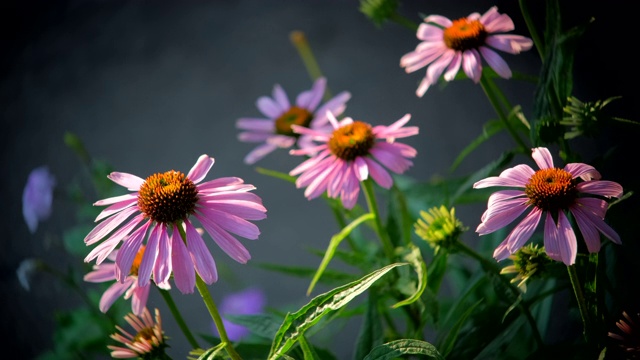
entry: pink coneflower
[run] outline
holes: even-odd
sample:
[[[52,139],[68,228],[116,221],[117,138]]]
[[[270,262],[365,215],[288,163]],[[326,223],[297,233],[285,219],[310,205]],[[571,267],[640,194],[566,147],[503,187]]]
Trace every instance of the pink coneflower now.
[[[333,127],[333,132],[311,129],[293,125],[293,130],[298,133],[310,136],[313,140],[322,143],[313,147],[289,151],[294,155],[308,155],[313,156],[288,173],[293,176],[300,174],[295,183],[298,188],[306,187],[305,196],[309,199],[316,198],[326,191],[330,198],[340,198],[345,208],[350,209],[356,204],[359,192],[360,181],[364,181],[371,175],[374,181],[384,188],[390,188],[393,183],[393,179],[384,167],[400,175],[414,163],[408,159],[415,157],[417,152],[413,147],[394,140],[418,134],[418,127],[403,127],[412,117],[408,113],[390,126],[371,126],[370,124],[347,117],[338,122],[332,113],[328,112],[327,117]],[[375,141],[382,138],[387,141]]]
[[[102,264],[93,266],[93,270],[85,275],[83,279],[88,282],[98,283],[115,281],[104,293],[100,300],[99,307],[102,312],[106,313],[116,300],[124,294],[124,299],[132,299],[131,306],[132,312],[136,315],[140,316],[145,308],[147,301],[151,284],[149,283],[145,286],[139,286],[138,281],[138,273],[141,261],[146,247],[142,245],[137,253],[132,265],[131,270],[123,282],[116,281],[116,265],[114,261],[116,258],[118,250],[114,250],[108,257],[109,262],[103,262]],[[171,289],[168,283],[163,284],[158,284],[158,286],[164,289]]]
[[[125,320],[131,325],[136,332],[132,334],[126,331],[121,327],[116,325],[116,329],[121,333],[115,333],[111,335],[112,339],[123,344],[124,346],[107,345],[107,347],[112,351],[110,355],[114,358],[162,359],[171,359],[164,351],[168,345],[166,342],[167,338],[164,334],[159,310],[155,308],[155,322],[147,308],[144,308],[140,316],[129,314],[125,316]]]
[[[622,315],[624,317],[616,322],[617,332],[608,332],[608,336],[616,341],[617,345],[624,354],[627,359],[636,359],[640,358],[640,313],[632,313],[630,314],[623,310]]]
[[[505,14],[499,14],[495,5],[483,15],[472,13],[468,17],[454,20],[438,15],[427,16],[419,26],[416,37],[422,41],[413,52],[405,54],[401,59],[400,64],[408,74],[426,66],[426,75],[420,84],[416,92],[417,96],[422,97],[431,85],[437,82],[443,71],[446,82],[454,79],[461,66],[466,75],[476,83],[480,80],[482,73],[482,57],[501,78],[510,78],[512,74],[508,64],[493,50],[499,50],[512,54],[516,54],[530,49],[533,44],[532,40],[523,36],[507,34],[500,34],[514,29],[514,24],[510,17]]]
[[[195,284],[195,272],[209,285],[217,280],[217,272],[214,260],[201,236],[192,223],[192,217],[198,220],[204,229],[229,256],[241,263],[246,263],[250,258],[249,252],[231,233],[250,239],[257,239],[260,232],[257,226],[247,220],[264,220],[267,212],[258,196],[249,192],[256,188],[244,183],[242,179],[234,177],[221,178],[201,183],[213,165],[215,159],[203,154],[187,175],[174,170],[149,176],[146,180],[128,173],[112,172],[108,178],[134,193],[101,200],[93,204],[99,206],[110,205],[97,216],[96,221],[102,221],[85,238],[85,244],[90,245],[102,241],[85,259],[85,263],[95,259],[98,265],[122,242],[115,260],[116,279],[123,283],[129,274],[136,256],[145,238],[147,239],[146,246],[138,271],[138,286],[148,286],[152,273],[156,284],[166,284],[172,272],[177,288],[183,293],[193,292]],[[186,235],[186,242],[181,238],[180,231]]]
[[[554,167],[552,156],[548,149],[542,147],[532,149],[532,156],[540,170],[534,171],[530,166],[522,164],[506,170],[496,177],[490,177],[474,183],[474,188],[484,188],[493,186],[522,188],[522,190],[500,190],[490,196],[487,209],[482,216],[481,222],[476,231],[481,235],[486,235],[504,227],[516,219],[527,209],[532,209],[496,249],[493,256],[498,262],[515,253],[531,237],[543,214],[545,214],[544,245],[547,255],[554,260],[563,262],[567,265],[572,265],[575,261],[577,250],[576,236],[567,216],[566,210],[573,215],[587,246],[588,252],[598,252],[601,246],[599,232],[615,243],[621,244],[619,236],[604,220],[608,204],[606,200],[591,195],[608,198],[621,196],[624,190],[618,183],[600,180],[601,174],[591,166],[583,163],[569,163],[562,169]]]
[[[239,118],[236,124],[237,128],[245,130],[238,135],[239,141],[263,143],[250,152],[244,159],[245,163],[252,164],[258,161],[277,148],[289,148],[297,144],[301,149],[313,145],[308,138],[292,131],[292,125],[317,128],[327,125],[326,111],[330,111],[337,115],[342,114],[351,95],[348,91],[342,92],[319,107],[326,88],[326,78],[318,78],[314,83],[312,88],[299,94],[294,105],[290,104],[287,94],[280,85],[275,85],[273,90],[272,97],[263,96],[258,99],[256,105],[266,118]]]

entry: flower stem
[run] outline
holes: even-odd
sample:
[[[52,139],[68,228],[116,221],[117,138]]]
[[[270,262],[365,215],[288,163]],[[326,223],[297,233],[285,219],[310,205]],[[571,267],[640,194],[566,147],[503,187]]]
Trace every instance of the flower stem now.
[[[504,277],[500,273],[500,269],[497,264],[488,260],[462,242],[458,241],[456,248],[468,256],[478,261],[485,271],[490,271],[495,274],[498,278],[514,296],[519,297],[521,296],[520,291]],[[528,307],[521,302],[518,302],[517,306],[521,312],[522,312],[529,323],[536,341],[539,347],[543,347],[544,343],[537,327],[537,325]]]
[[[400,25],[405,27],[414,32],[418,30],[419,25],[405,17],[395,12],[391,15],[390,19]]]
[[[196,273],[196,286],[214,322],[220,336],[221,342],[225,344],[224,346],[231,359],[236,360],[241,360],[241,357],[236,351],[228,337],[221,317],[204,281]]]
[[[541,59],[544,59],[544,53],[543,44],[541,39],[534,25],[533,21],[524,0],[519,0],[519,5],[521,12],[533,41]]]
[[[389,237],[387,232],[384,230],[378,209],[374,191],[373,184],[371,179],[367,179],[362,182],[362,186],[364,191],[369,210],[374,216],[375,229],[378,234],[382,243],[384,252],[390,261],[393,261],[395,257],[394,247]]]
[[[220,336],[221,342],[232,360],[242,360],[241,356],[236,351],[228,337],[221,317],[213,300],[208,290],[207,286],[196,272],[196,286],[214,322]],[[186,233],[181,223],[177,223],[175,228],[177,228],[183,240],[186,244]]]
[[[584,328],[583,333],[585,340],[589,340],[588,332],[590,321],[585,298],[581,288],[575,265],[568,265],[567,268],[569,276],[578,304],[579,309],[582,319]]]
[[[482,88],[501,121],[504,123],[505,127],[512,137],[516,142],[520,148],[523,153],[527,153],[529,148],[520,137],[510,123],[508,117],[500,104],[499,96],[495,93],[500,91],[497,87],[493,86],[492,80],[486,76],[482,75],[480,82]]]
[[[158,288],[159,291],[166,303],[180,328],[191,345],[194,349],[199,347],[198,343],[186,324],[181,314],[171,296],[169,291]]]
[[[307,70],[312,80],[315,80],[323,76],[319,66],[313,54],[310,46],[305,35],[301,30],[295,30],[290,33],[290,40],[295,47]],[[324,96],[330,97],[328,89]]]

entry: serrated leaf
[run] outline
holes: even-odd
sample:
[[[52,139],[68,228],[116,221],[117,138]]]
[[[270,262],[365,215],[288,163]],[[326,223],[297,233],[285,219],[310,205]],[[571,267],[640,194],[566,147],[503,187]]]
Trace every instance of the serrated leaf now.
[[[339,287],[317,296],[295,313],[288,313],[284,321],[274,339],[268,359],[272,360],[277,359],[287,352],[309,328],[313,326],[325,316],[331,314],[345,306],[358,295],[365,291],[383,276],[396,267],[406,265],[408,263],[395,263],[386,266],[367,275],[355,281]]]
[[[392,360],[404,355],[424,355],[439,360],[444,360],[444,358],[433,345],[425,341],[410,339],[399,339],[379,346],[372,350],[363,360]]]
[[[332,258],[337,248],[344,239],[350,234],[352,230],[365,221],[374,219],[375,215],[372,213],[367,213],[357,218],[339,232],[340,233],[333,235],[323,258],[307,290],[307,296],[311,293],[315,285],[322,275]]]

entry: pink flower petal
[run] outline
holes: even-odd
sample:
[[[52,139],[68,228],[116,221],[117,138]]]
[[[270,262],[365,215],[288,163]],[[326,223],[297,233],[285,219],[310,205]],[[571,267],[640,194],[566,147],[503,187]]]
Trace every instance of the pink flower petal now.
[[[494,71],[501,77],[507,79],[511,78],[512,73],[507,63],[503,59],[500,55],[486,47],[483,46],[478,49],[485,60]]]
[[[564,263],[568,266],[574,264],[577,252],[577,242],[575,234],[566,216],[563,211],[558,211],[558,222],[556,230],[557,234],[559,250],[562,261]]]
[[[200,235],[189,221],[186,221],[187,248],[192,260],[196,271],[205,283],[210,284],[218,280],[218,276],[215,262],[209,250]],[[207,218],[211,224],[216,224],[212,219]],[[175,231],[173,236],[176,236]]]
[[[138,191],[144,182],[144,179],[134,175],[126,173],[118,172],[113,172],[107,176],[107,177],[114,182],[126,188],[131,191]]]
[[[206,176],[213,165],[215,161],[213,157],[209,157],[208,155],[204,154],[199,157],[196,163],[189,172],[187,176],[193,183],[197,184],[201,182]]]
[[[542,211],[534,207],[531,212],[511,231],[507,238],[507,245],[510,253],[513,254],[518,250],[530,239],[534,232],[538,224],[542,214]]]
[[[554,168],[553,158],[552,158],[551,154],[547,148],[539,147],[532,149],[532,157],[540,169],[549,169]]]
[[[184,242],[178,232],[178,228],[174,227],[173,232],[170,238],[171,240],[171,259],[174,277],[174,281],[179,291],[184,294],[193,293],[196,281],[195,278],[195,271],[193,262]]]
[[[607,197],[621,197],[623,193],[623,189],[621,185],[615,182],[602,180],[593,180],[580,183],[577,186],[578,191],[585,193],[604,196]]]

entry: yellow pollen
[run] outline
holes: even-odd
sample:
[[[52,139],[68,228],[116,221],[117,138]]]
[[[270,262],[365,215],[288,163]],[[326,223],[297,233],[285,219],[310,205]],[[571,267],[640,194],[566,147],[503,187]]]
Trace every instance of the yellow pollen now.
[[[476,49],[485,44],[484,43],[488,34],[482,23],[477,20],[470,20],[466,18],[462,18],[457,20],[454,20],[452,25],[444,30],[443,39],[448,48],[458,51],[463,51],[471,49]]]
[[[369,124],[359,121],[355,121],[352,123],[341,127],[333,131],[332,136],[328,142],[328,146],[331,152],[336,156],[347,161],[353,160],[359,156],[363,156],[367,155],[374,144],[375,138],[372,132],[372,128]]]
[[[275,120],[275,127],[276,133],[283,135],[292,136],[298,136],[298,134],[294,133],[290,125],[297,125],[301,126],[308,127],[314,115],[307,110],[296,106],[292,106],[292,107]]]
[[[146,327],[142,329],[134,336],[133,343],[140,342],[141,339],[144,340],[151,342],[154,339],[155,335],[154,329],[150,327]]]
[[[130,275],[137,276],[138,276],[138,273],[139,269],[146,246],[142,245],[135,257],[130,271]]]
[[[575,202],[578,194],[577,187],[577,182],[570,173],[562,169],[556,168],[544,169],[536,171],[525,187],[525,193],[529,198],[529,203],[537,207],[542,210],[555,212],[556,210],[566,209]]]
[[[194,183],[181,172],[171,170],[164,173],[159,173],[149,176],[140,188],[138,198],[138,205],[145,217],[160,223],[174,223],[177,221],[185,219],[188,215],[194,212],[198,197],[198,192]]]

